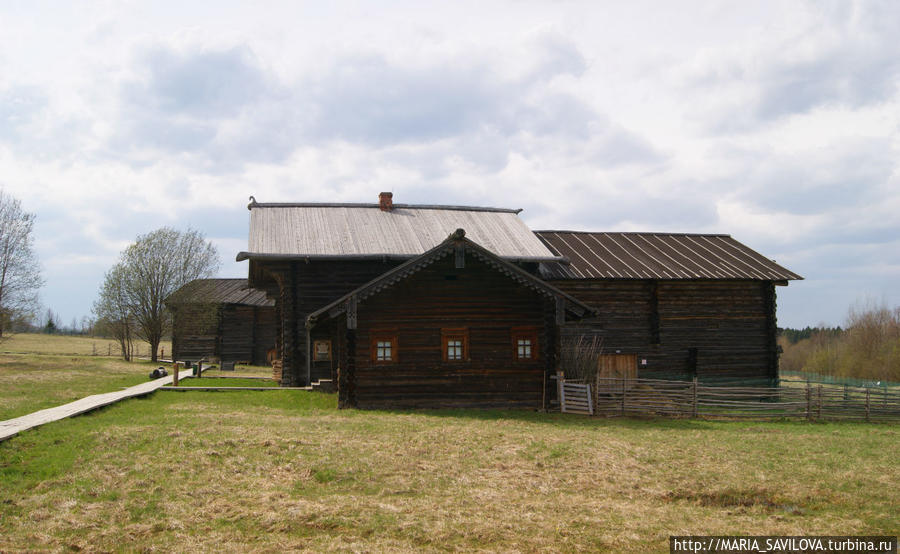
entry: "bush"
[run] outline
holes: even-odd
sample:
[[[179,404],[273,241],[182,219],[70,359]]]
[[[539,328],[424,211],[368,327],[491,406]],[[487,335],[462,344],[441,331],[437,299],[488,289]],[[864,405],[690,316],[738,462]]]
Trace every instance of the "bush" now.
[[[783,351],[780,366],[782,370],[808,372],[839,377],[848,377],[886,381],[900,381],[900,307],[890,309],[884,306],[870,303],[852,307],[848,313],[846,329],[843,333],[825,328],[817,328],[807,337],[792,343],[793,334],[785,333],[778,339]]]

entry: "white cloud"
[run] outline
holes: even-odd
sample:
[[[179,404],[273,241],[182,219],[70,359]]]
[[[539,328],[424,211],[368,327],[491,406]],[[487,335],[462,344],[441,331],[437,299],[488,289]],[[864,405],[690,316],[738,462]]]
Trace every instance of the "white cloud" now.
[[[781,323],[802,325],[841,319],[849,292],[893,297],[886,276],[896,276],[897,212],[900,208],[900,42],[900,11],[890,2],[793,2],[722,4],[703,3],[479,3],[432,5],[408,2],[383,9],[342,2],[314,5],[271,3],[263,10],[221,1],[213,13],[194,3],[86,4],[36,16],[27,4],[4,7],[5,31],[0,38],[0,184],[38,215],[37,233],[48,282],[43,298],[66,319],[86,313],[106,266],[135,235],[163,225],[199,228],[219,244],[229,275],[242,271],[230,261],[246,239],[246,198],[253,193],[260,201],[373,201],[380,190],[394,190],[398,202],[433,202],[524,207],[523,218],[535,228],[726,232],[810,278],[780,291]],[[851,262],[857,270],[852,276],[838,270]]]

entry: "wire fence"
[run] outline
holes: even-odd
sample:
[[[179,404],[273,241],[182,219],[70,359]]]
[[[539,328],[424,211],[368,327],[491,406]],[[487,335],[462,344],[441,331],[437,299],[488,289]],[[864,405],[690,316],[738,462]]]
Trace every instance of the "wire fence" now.
[[[854,387],[847,385],[830,385],[783,379],[778,386],[714,386],[694,381],[680,381],[628,378],[596,378],[593,384],[583,383],[591,388],[593,414],[611,416],[658,416],[736,419],[740,418],[769,419],[791,418],[818,421],[851,420],[878,422],[900,422],[900,392],[886,387]],[[572,381],[563,380],[560,387]],[[566,411],[564,401],[560,408]]]

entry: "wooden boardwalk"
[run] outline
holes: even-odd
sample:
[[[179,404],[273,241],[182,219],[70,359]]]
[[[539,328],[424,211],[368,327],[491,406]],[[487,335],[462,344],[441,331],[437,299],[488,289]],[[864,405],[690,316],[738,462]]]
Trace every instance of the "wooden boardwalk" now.
[[[16,418],[0,422],[0,442],[12,437],[21,432],[47,423],[82,414],[125,399],[149,394],[172,383],[174,377],[170,375],[127,388],[121,391],[92,395],[70,403],[55,407],[42,410]]]

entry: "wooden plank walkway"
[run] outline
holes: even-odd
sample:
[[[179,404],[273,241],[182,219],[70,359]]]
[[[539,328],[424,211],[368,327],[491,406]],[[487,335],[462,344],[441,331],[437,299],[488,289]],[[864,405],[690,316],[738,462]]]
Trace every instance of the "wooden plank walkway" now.
[[[85,413],[114,403],[132,397],[144,396],[172,383],[174,377],[170,375],[118,391],[89,396],[73,402],[59,406],[42,410],[16,418],[0,422],[0,442],[10,438],[21,432],[44,424]]]
[[[177,386],[166,386],[160,387],[160,390],[185,392],[186,391],[239,391],[243,390],[262,391],[274,391],[297,390],[312,391],[314,387],[282,387],[278,386],[266,387],[234,386],[186,386],[181,385]]]

